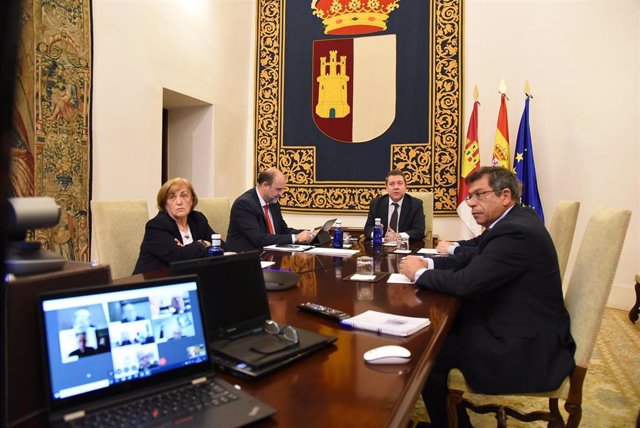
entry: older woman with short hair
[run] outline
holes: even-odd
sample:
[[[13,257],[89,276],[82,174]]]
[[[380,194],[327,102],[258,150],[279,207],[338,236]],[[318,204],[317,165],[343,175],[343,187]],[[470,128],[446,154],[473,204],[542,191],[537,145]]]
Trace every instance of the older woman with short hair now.
[[[209,224],[205,216],[200,212],[194,210],[198,202],[198,198],[189,180],[181,177],[176,177],[163,184],[158,193],[157,200],[158,214],[147,222],[143,241],[140,247],[140,253],[133,274],[142,273],[168,267],[171,262],[202,257],[206,257],[212,234],[216,233]]]

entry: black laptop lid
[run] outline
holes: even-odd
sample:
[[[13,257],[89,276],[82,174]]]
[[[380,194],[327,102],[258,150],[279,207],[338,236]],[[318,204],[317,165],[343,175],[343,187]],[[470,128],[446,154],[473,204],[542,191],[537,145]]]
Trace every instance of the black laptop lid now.
[[[204,309],[208,331],[208,337],[211,342],[223,338],[229,338],[238,337],[262,329],[263,323],[271,317],[265,284],[258,252],[246,253],[216,257],[196,259],[172,263],[170,268],[174,274],[198,274],[201,283]]]
[[[52,414],[66,413],[81,403],[83,408],[99,407],[104,400],[117,400],[119,396],[178,381],[205,375],[211,370],[199,297],[197,276],[182,276],[129,284],[80,289],[40,296],[39,307],[49,408]]]
[[[331,238],[330,239],[329,231],[332,226],[336,221],[338,219],[334,218],[326,221],[317,231],[314,237],[311,242],[312,245],[323,245],[329,242]]]

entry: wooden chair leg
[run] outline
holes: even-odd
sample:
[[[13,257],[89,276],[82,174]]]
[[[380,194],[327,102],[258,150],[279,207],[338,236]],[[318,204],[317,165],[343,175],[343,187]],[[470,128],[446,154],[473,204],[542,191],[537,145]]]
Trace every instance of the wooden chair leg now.
[[[507,428],[507,415],[505,410],[504,407],[500,406],[496,412],[497,426],[497,428]]]
[[[635,286],[636,300],[635,304],[634,304],[629,313],[629,318],[631,322],[635,324],[639,317],[640,311],[640,283],[636,282]]]
[[[558,398],[549,398],[549,410],[551,418],[548,424],[548,428],[565,428],[564,420],[558,406]]]
[[[582,413],[581,410],[581,405],[576,404],[565,403],[565,409],[569,414],[566,426],[568,428],[577,428],[581,420]]]
[[[457,411],[457,407],[463,400],[463,391],[453,390],[449,390],[449,394],[447,396],[447,411],[449,428],[458,428]]]

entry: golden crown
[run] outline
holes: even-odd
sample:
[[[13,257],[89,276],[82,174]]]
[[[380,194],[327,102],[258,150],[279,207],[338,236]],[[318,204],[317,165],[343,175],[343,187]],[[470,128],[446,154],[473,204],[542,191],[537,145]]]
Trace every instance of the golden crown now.
[[[372,33],[386,30],[387,27],[386,22],[391,12],[399,7],[399,0],[312,0],[311,7],[314,15],[322,19],[325,27],[325,34],[332,35],[348,35]]]

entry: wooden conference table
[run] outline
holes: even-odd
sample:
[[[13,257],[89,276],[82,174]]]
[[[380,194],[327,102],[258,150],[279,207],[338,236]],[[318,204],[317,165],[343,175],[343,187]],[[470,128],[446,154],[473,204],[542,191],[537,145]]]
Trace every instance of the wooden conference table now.
[[[459,301],[454,297],[418,289],[412,285],[387,284],[387,277],[375,283],[354,282],[342,279],[355,272],[357,256],[365,254],[374,256],[376,271],[396,272],[401,256],[393,253],[394,248],[384,247],[376,253],[371,243],[358,243],[354,246],[362,252],[348,258],[284,252],[264,251],[261,259],[275,261],[274,268],[287,269],[302,273],[298,286],[289,290],[268,292],[272,318],[277,322],[338,337],[333,346],[321,350],[274,373],[257,380],[244,380],[222,373],[222,377],[277,409],[276,415],[256,425],[267,427],[405,427],[412,413],[413,408],[445,337],[458,311]],[[299,311],[295,305],[308,301],[331,307],[355,315],[370,309],[402,315],[431,318],[430,326],[406,338],[344,328],[334,321]],[[411,362],[400,365],[367,365],[362,356],[369,349],[388,344],[396,344],[408,348],[412,354]],[[413,245],[417,249],[423,246],[421,241]]]

